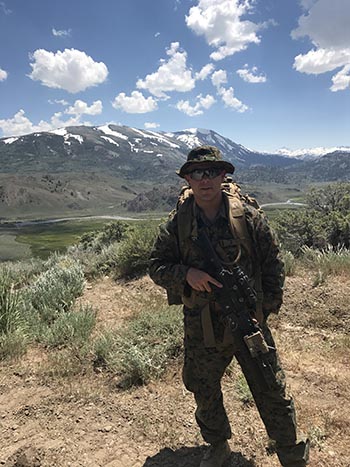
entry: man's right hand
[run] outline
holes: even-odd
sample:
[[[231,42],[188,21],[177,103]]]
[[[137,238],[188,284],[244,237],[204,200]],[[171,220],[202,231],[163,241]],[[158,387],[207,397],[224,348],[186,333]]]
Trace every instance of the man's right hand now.
[[[207,273],[201,270],[191,267],[187,272],[186,279],[191,288],[197,291],[204,292],[211,292],[212,290],[210,283],[222,289],[223,285],[214,278]]]

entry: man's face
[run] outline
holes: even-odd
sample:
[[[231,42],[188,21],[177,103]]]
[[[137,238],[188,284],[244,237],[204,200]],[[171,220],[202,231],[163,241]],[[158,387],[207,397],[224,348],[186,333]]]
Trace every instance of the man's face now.
[[[186,180],[192,189],[196,201],[209,203],[217,199],[217,197],[221,196],[221,185],[225,177],[225,171],[218,169],[212,164],[205,163],[203,164],[199,164],[194,166],[189,173],[184,176]]]

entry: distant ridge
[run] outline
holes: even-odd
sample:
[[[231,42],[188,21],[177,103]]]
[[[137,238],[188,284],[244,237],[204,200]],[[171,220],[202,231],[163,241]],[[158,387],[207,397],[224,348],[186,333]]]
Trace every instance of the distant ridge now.
[[[54,172],[71,171],[112,170],[123,177],[133,176],[138,179],[157,180],[161,177],[166,177],[182,165],[190,148],[203,144],[215,145],[221,150],[225,158],[231,161],[237,167],[248,168],[253,165],[271,166],[284,166],[299,162],[277,154],[266,154],[248,149],[211,130],[197,129],[191,129],[170,133],[142,130],[125,126],[110,125],[96,127],[80,126],[63,128],[47,132],[38,132],[27,135],[0,139],[0,150],[1,172],[29,173],[43,171]]]
[[[74,126],[50,131],[0,139],[0,218],[45,216],[60,215],[82,215],[106,212],[114,213],[132,206],[135,211],[143,210],[144,205],[155,211],[171,203],[181,182],[175,171],[185,162],[188,151],[195,146],[204,144],[215,145],[221,150],[225,159],[231,161],[236,168],[235,176],[240,183],[284,184],[306,182],[348,181],[350,177],[350,151],[336,151],[329,154],[310,157],[263,153],[249,149],[211,130],[194,128],[175,132],[158,132],[111,124],[99,126]]]

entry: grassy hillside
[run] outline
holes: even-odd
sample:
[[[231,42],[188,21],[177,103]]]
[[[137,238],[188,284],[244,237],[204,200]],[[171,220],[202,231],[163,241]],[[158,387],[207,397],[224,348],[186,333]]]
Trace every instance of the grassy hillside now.
[[[18,360],[4,360],[0,372],[0,395],[2,443],[0,447],[0,462],[8,467],[17,465],[51,467],[55,465],[79,465],[89,467],[104,465],[119,467],[197,467],[205,448],[194,419],[195,406],[192,395],[184,390],[181,380],[182,349],[181,312],[175,307],[170,313],[166,307],[164,293],[146,277],[127,282],[116,282],[103,276],[96,281],[87,282],[83,294],[76,303],[75,312],[92,309],[96,316],[89,315],[90,328],[83,339],[81,333],[66,333],[69,328],[63,327],[45,333],[41,343],[31,344],[26,354]],[[350,441],[348,429],[350,419],[345,407],[350,396],[349,355],[349,324],[350,276],[349,269],[330,276],[321,284],[314,286],[315,268],[298,264],[295,274],[287,278],[284,303],[279,318],[273,317],[270,322],[296,403],[300,428],[311,437],[311,466],[347,467],[350,462],[348,447]],[[279,465],[275,457],[266,455],[265,447],[268,441],[246,384],[237,365],[233,363],[223,380],[223,389],[228,415],[233,427],[233,437],[230,443],[233,451],[228,466],[259,467],[275,467]],[[162,317],[161,326],[157,327],[157,317]],[[131,382],[137,383],[130,389],[125,389]]]

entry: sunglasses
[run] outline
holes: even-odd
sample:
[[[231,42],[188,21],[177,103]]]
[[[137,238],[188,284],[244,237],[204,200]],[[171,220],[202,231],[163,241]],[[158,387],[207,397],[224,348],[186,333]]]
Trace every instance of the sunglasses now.
[[[217,177],[222,173],[222,169],[216,168],[208,168],[206,169],[196,169],[190,172],[189,175],[192,180],[201,181],[204,177],[205,176],[209,178],[209,179],[213,179]]]

